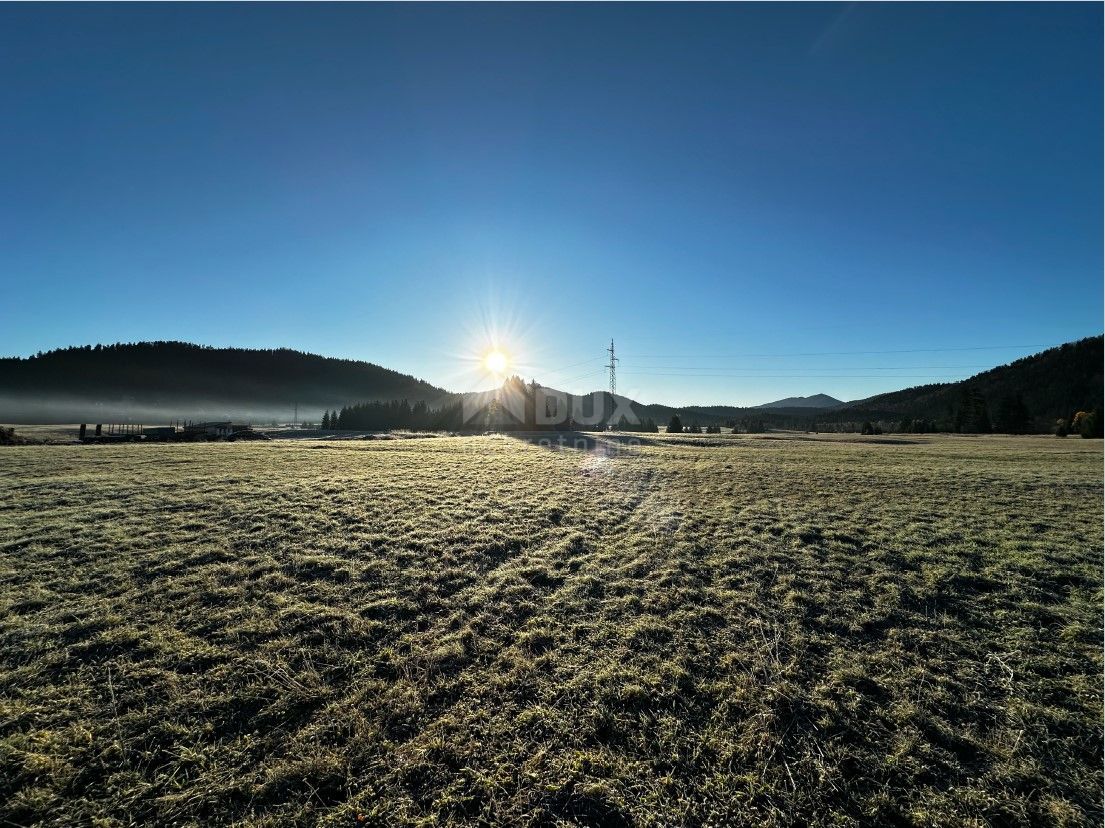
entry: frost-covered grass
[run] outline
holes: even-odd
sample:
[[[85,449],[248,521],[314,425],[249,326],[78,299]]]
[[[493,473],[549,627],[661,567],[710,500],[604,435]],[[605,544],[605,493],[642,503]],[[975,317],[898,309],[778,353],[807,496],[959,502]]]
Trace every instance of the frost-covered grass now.
[[[365,442],[15,447],[0,452],[0,825],[430,825],[1099,824],[1102,820],[1102,443],[1050,438],[919,437],[907,439],[646,436],[636,449],[604,436],[584,450],[544,447],[506,436]]]

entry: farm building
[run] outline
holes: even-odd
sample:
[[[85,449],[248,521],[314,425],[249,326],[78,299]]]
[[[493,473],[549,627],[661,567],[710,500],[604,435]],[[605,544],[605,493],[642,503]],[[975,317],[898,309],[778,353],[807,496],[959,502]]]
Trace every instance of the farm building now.
[[[236,431],[248,430],[249,426],[245,425],[236,425],[229,421],[189,423],[184,427],[184,434],[190,437],[225,438],[231,437]]]
[[[147,427],[142,429],[142,435],[144,439],[152,441],[170,441],[175,440],[179,432],[174,426],[163,426],[161,427]]]

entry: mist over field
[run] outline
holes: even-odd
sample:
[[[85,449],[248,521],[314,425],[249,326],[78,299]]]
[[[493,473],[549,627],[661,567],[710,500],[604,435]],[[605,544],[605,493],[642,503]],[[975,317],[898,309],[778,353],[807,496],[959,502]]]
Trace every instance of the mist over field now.
[[[96,398],[86,398],[74,395],[40,396],[0,394],[0,421],[17,424],[98,423],[128,422],[154,425],[179,420],[233,420],[260,424],[292,422],[294,409],[290,407],[245,403],[240,400],[226,400],[183,398],[178,402],[166,401],[156,405],[129,402],[120,400],[106,403]],[[317,422],[319,412],[314,407],[307,409]],[[305,414],[300,414],[300,420],[305,420]]]

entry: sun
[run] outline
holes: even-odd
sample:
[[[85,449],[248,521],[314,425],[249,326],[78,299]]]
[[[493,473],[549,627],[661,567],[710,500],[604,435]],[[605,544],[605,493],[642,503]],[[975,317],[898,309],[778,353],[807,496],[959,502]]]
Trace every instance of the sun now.
[[[492,349],[485,354],[483,361],[485,369],[490,373],[497,376],[501,376],[505,374],[509,366],[509,359],[503,351],[496,349]]]

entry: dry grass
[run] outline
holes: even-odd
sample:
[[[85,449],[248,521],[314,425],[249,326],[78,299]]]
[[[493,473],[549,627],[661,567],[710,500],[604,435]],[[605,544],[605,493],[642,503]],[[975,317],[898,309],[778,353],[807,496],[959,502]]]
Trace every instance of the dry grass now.
[[[14,429],[16,434],[20,437],[36,443],[44,442],[59,443],[66,443],[75,442],[79,436],[79,424],[35,425],[18,424],[8,425],[0,424],[0,428],[6,427]],[[90,434],[95,426],[89,426]]]
[[[629,452],[602,440],[593,450],[548,449],[510,438],[446,438],[381,442],[16,447],[0,455],[0,825],[438,825],[870,825],[1100,824],[1102,817],[1102,444],[1047,438],[914,438],[906,442],[665,437],[661,434]]]

